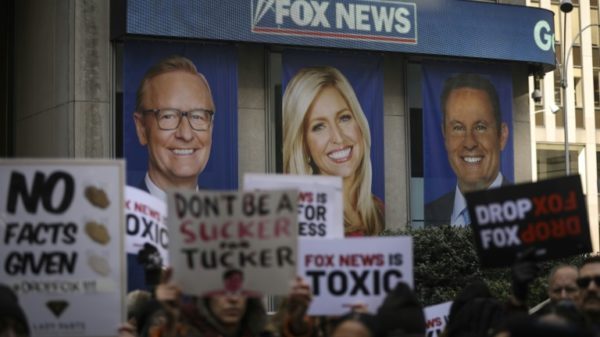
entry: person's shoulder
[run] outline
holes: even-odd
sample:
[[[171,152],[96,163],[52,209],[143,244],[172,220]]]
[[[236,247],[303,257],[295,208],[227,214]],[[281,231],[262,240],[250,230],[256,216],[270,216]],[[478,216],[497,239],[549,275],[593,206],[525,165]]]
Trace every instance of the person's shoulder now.
[[[454,204],[455,191],[451,191],[430,202],[425,205],[424,214],[425,225],[428,226],[434,225],[449,224],[453,206]]]

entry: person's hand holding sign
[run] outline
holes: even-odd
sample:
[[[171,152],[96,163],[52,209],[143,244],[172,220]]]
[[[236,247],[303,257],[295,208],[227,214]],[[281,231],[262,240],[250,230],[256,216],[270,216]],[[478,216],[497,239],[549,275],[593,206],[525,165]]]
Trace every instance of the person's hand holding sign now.
[[[312,327],[306,315],[309,306],[312,300],[312,291],[307,283],[300,277],[296,277],[292,283],[291,289],[288,300],[287,313],[288,319],[286,320],[287,326],[292,335],[304,335]]]

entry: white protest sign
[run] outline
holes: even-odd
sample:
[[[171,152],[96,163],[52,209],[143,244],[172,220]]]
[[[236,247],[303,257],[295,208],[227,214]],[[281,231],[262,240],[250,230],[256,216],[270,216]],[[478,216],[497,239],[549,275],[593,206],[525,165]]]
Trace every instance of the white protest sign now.
[[[338,315],[349,312],[352,306],[359,304],[366,304],[369,312],[375,312],[382,302],[389,291],[393,290],[399,281],[406,282],[412,289],[413,283],[413,268],[412,237],[397,236],[393,237],[378,237],[335,239],[329,239],[325,242],[318,239],[299,239],[298,254],[298,272],[310,286],[313,292],[313,298],[309,311],[309,315]]]
[[[296,225],[297,215],[297,190],[261,191],[242,192],[238,191],[197,191],[170,190],[168,194],[168,223],[170,236],[169,251],[170,260],[174,273],[173,278],[182,288],[184,293],[198,295],[215,295],[227,293],[242,293],[249,296],[272,295],[281,295],[289,293],[289,283],[294,278],[296,269],[297,237]]]
[[[129,186],[125,186],[126,233],[126,253],[137,255],[146,242],[156,247],[162,259],[164,265],[168,265],[168,232],[166,224],[166,216],[167,210],[166,203],[162,200],[142,190]]]
[[[32,337],[71,336],[115,336],[117,327],[124,319],[125,277],[123,241],[124,215],[123,208],[124,162],[119,160],[0,160],[0,243],[0,280],[15,291],[28,318]]]
[[[450,308],[452,304],[452,300],[447,302],[441,303],[436,305],[425,307],[424,311],[426,323],[426,337],[439,337],[444,330],[447,324]]]
[[[244,190],[262,190],[289,189],[293,188],[299,190],[298,203],[298,235],[301,237],[344,238],[343,213],[343,190],[341,177],[314,175],[307,176],[271,174],[252,174],[244,174]]]

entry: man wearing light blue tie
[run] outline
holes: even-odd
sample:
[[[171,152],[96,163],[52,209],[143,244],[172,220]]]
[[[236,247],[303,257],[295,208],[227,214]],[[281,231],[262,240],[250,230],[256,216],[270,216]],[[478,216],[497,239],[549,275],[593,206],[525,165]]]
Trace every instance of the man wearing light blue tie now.
[[[457,177],[457,184],[454,190],[429,203],[425,207],[425,226],[448,224],[455,226],[464,226],[470,224],[464,193],[472,191],[495,188],[511,183],[503,177],[500,171],[500,155],[508,140],[509,132],[507,125],[501,119],[500,103],[497,92],[493,84],[487,79],[477,74],[462,73],[451,77],[445,82],[441,98],[441,109],[443,113],[442,128],[445,146],[450,164]]]

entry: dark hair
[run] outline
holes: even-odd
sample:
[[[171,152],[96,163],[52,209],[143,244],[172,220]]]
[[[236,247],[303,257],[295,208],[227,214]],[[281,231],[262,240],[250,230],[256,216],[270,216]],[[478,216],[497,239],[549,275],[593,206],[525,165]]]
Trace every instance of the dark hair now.
[[[457,89],[466,88],[481,90],[487,93],[493,110],[493,116],[496,122],[498,134],[500,135],[502,120],[500,108],[500,103],[497,91],[495,87],[490,80],[478,74],[470,73],[460,73],[449,78],[445,81],[441,97],[441,103],[442,119],[443,125],[445,125],[446,117],[446,104],[451,92]]]
[[[227,279],[237,274],[241,276],[243,279],[243,274],[242,270],[238,269],[230,269],[226,271],[225,271],[223,275],[223,279]]]

